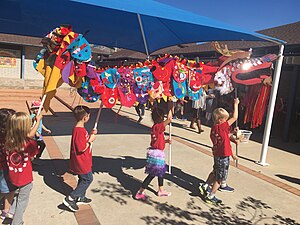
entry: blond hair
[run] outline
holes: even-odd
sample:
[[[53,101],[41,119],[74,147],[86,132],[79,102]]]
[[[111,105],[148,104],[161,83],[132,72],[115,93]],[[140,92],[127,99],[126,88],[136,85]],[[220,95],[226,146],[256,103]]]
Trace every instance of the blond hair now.
[[[26,141],[29,140],[28,135],[31,129],[32,124],[32,120],[29,114],[22,112],[17,112],[8,119],[7,126],[6,141],[5,146],[7,150],[12,151],[17,149],[22,150],[22,149],[25,145]]]
[[[220,119],[224,119],[223,118],[227,120],[229,117],[229,113],[223,108],[216,108],[213,112],[213,119],[214,123],[218,123],[219,118]]]

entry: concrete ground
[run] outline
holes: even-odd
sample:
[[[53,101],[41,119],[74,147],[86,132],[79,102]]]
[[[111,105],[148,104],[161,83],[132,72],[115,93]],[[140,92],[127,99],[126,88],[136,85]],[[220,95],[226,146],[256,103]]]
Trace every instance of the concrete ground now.
[[[44,115],[43,120],[45,125],[52,130],[51,136],[45,136],[47,148],[43,154],[42,165],[34,165],[34,187],[31,193],[29,205],[25,212],[24,219],[26,225],[55,225],[59,224],[86,225],[166,224],[300,224],[300,212],[299,208],[300,198],[300,155],[292,154],[282,148],[269,147],[267,161],[270,165],[265,168],[254,163],[259,159],[261,146],[258,142],[250,141],[239,146],[239,163],[237,168],[233,162],[229,170],[228,185],[235,187],[235,193],[218,192],[217,197],[223,200],[224,205],[217,207],[205,203],[199,196],[198,186],[207,176],[212,169],[211,144],[209,137],[209,127],[202,126],[205,131],[200,135],[188,127],[190,122],[175,120],[172,124],[172,173],[166,175],[165,188],[173,194],[169,197],[158,197],[154,194],[157,189],[157,180],[153,180],[147,192],[149,199],[145,202],[135,200],[131,197],[137,191],[146,175],[144,174],[145,154],[150,141],[149,128],[152,124],[150,117],[150,111],[146,111],[146,117],[139,125],[136,121],[138,118],[133,108],[122,107],[118,116],[119,104],[112,109],[103,109],[100,118],[97,139],[93,145],[93,164],[94,180],[87,192],[87,196],[93,200],[89,206],[81,206],[79,211],[75,213],[69,212],[62,204],[63,197],[69,193],[76,184],[76,177],[68,173],[69,144],[74,120],[70,109],[54,98],[50,104],[55,113],[55,117],[49,112]],[[42,90],[16,90],[0,89],[0,107],[7,107],[22,111],[27,111],[26,100],[29,102],[40,97]],[[73,107],[83,102],[66,90],[58,90],[57,96],[69,105]],[[86,129],[91,130],[96,116],[99,103],[84,103],[92,109],[91,118]],[[297,145],[286,145],[293,149]],[[166,149],[167,155],[169,150],[168,145]]]

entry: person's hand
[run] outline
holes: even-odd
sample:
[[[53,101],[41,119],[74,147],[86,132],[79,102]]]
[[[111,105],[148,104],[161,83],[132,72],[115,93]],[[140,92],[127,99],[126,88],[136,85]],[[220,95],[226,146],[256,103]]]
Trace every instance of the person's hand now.
[[[89,137],[89,142],[91,142],[95,141],[96,137],[96,135],[95,134],[91,134],[90,139]]]
[[[35,119],[36,117],[36,121],[40,121],[42,118],[43,117],[42,114],[38,114],[40,115],[36,115]]]
[[[168,139],[166,139],[165,142],[171,144],[172,144],[172,140]]]
[[[232,157],[235,161],[238,160],[238,156],[234,154],[233,153]]]
[[[97,129],[95,128],[93,128],[91,132],[91,134],[92,134],[96,135],[97,133]]]
[[[234,104],[237,105],[240,103],[239,98],[235,98],[234,100]]]
[[[51,134],[51,130],[49,129],[47,129],[45,130],[47,134]]]
[[[239,131],[239,127],[235,127],[233,131],[233,134],[237,135],[238,131]]]

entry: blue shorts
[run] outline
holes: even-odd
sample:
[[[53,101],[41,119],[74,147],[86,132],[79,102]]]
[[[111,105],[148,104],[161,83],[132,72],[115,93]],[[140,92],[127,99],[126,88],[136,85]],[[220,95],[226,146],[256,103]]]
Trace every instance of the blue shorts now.
[[[217,181],[225,181],[227,179],[229,166],[230,164],[230,157],[228,156],[226,157],[214,157],[214,164],[213,169],[214,167],[214,173]]]
[[[3,170],[0,170],[0,189],[1,193],[9,193],[10,191],[7,183],[5,178]]]

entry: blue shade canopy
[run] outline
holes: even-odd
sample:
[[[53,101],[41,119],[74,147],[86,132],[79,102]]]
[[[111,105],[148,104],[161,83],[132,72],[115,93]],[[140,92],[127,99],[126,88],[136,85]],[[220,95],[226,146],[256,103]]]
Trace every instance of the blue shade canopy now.
[[[86,35],[87,40],[91,43],[112,47],[118,47],[142,52],[149,54],[159,49],[179,44],[212,41],[244,40],[251,41],[259,41],[266,40],[284,44],[285,42],[274,38],[228,25],[218,21],[176,8],[151,0],[71,0],[1,0],[0,15],[0,33],[15,34],[29,36],[43,37],[53,29],[63,24],[68,24],[72,25],[74,31],[82,34],[88,31]]]

